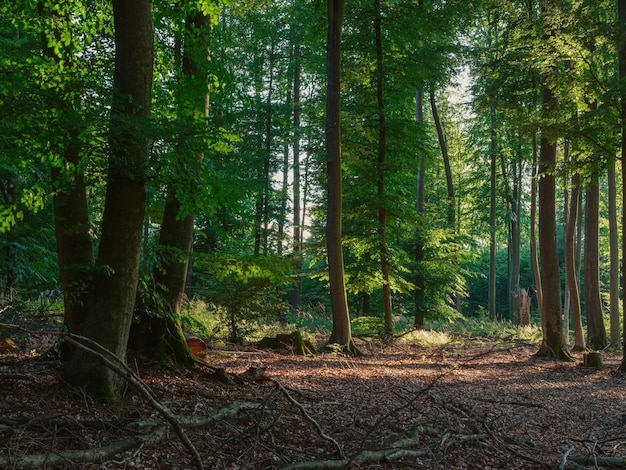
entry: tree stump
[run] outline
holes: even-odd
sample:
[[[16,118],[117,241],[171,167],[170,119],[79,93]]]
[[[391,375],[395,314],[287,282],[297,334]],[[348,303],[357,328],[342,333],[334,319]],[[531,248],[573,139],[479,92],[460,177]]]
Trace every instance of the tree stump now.
[[[601,353],[597,351],[592,351],[583,354],[583,362],[581,365],[584,367],[599,369],[604,369],[604,366]]]
[[[530,324],[530,316],[531,300],[529,295],[526,289],[519,289],[517,298],[518,306],[518,311],[517,326],[526,326]]]
[[[284,349],[294,353],[292,354],[307,356],[315,354],[315,346],[309,341],[304,339],[300,331],[295,331],[290,334],[277,334],[276,337],[265,337],[257,343],[258,348],[280,349]]]
[[[203,358],[206,356],[208,348],[205,342],[199,338],[191,336],[186,338],[187,345],[192,353],[195,357]]]

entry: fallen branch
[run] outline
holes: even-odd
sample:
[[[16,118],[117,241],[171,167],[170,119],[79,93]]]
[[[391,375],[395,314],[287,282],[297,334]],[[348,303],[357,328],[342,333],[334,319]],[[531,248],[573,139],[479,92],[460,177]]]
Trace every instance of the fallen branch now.
[[[122,377],[138,391],[156,411],[158,411],[170,424],[192,456],[195,464],[198,469],[203,469],[204,467],[202,460],[197,450],[181,426],[176,416],[164,405],[156,399],[147,385],[122,361],[115,355],[94,341],[83,336],[67,333],[62,336],[67,342],[95,356],[99,359],[110,369]],[[84,341],[87,345],[83,344]]]
[[[140,447],[154,445],[165,437],[167,433],[167,426],[155,426],[151,432],[144,436],[139,437],[137,436],[120,440],[106,446],[81,450],[72,450],[60,452],[51,452],[39,454],[12,455],[0,456],[0,468],[9,468],[17,470],[37,470],[42,468],[59,467],[63,467],[68,463],[102,463],[107,461],[119,453]]]
[[[374,464],[383,461],[391,462],[397,460],[408,457],[417,458],[428,454],[432,451],[433,445],[428,446],[420,449],[414,450],[408,448],[419,444],[419,438],[412,438],[410,439],[402,439],[395,442],[388,448],[377,450],[364,450],[351,457],[337,460],[331,460],[304,462],[296,463],[282,467],[282,470],[325,470],[344,469],[352,465]]]

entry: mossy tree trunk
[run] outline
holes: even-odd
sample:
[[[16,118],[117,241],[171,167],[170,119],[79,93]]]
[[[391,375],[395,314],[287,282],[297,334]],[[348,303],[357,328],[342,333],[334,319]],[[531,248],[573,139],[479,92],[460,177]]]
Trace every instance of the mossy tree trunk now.
[[[194,364],[194,357],[189,349],[180,324],[180,314],[183,301],[194,232],[193,191],[188,188],[197,178],[204,153],[200,149],[186,141],[184,147],[191,147],[191,153],[180,151],[174,175],[168,185],[167,194],[159,240],[160,265],[155,268],[153,274],[154,295],[147,295],[146,308],[139,311],[140,322],[131,338],[131,347],[134,352],[162,359],[172,355],[177,362],[190,366]],[[197,12],[190,14],[186,20],[184,47],[182,59],[181,95],[179,100],[183,122],[191,128],[195,135],[200,135],[206,124],[209,106],[207,59],[209,47],[211,20],[209,15]]]

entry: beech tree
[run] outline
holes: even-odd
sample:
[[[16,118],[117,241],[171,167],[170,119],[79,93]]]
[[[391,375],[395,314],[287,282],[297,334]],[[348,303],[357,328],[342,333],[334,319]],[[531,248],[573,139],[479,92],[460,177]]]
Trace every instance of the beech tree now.
[[[131,2],[113,0],[113,11],[116,48],[109,144],[110,148],[107,178],[107,188],[99,250],[93,278],[92,290],[81,331],[83,335],[99,344],[122,360],[126,360],[128,339],[135,303],[146,196],[146,168],[148,157],[147,123],[150,113],[153,67],[153,33],[151,4],[146,0]],[[113,398],[123,385],[123,380],[98,360],[77,349],[67,369],[66,378],[73,384],[84,387],[96,397]]]
[[[538,182],[539,206],[539,245],[542,293],[543,343],[539,353],[559,359],[569,360],[571,356],[567,350],[563,338],[563,334],[561,314],[561,294],[559,264],[556,237],[557,230],[556,219],[556,178],[555,174],[556,160],[556,146],[555,137],[543,128],[540,144]],[[550,72],[554,69],[549,67],[543,76],[542,93],[542,110],[545,117],[549,116],[554,113],[557,105],[556,98],[553,91]],[[559,11],[548,1],[542,1],[541,8],[544,28],[544,40],[549,41],[554,33],[555,26],[553,22]]]
[[[185,5],[186,9],[184,30],[180,68],[178,105],[181,124],[179,128],[184,129],[185,142],[175,142],[173,147],[177,149],[177,157],[173,165],[172,176],[167,183],[167,192],[158,242],[159,260],[152,273],[152,286],[154,293],[142,292],[146,300],[139,305],[142,316],[135,333],[131,337],[136,352],[150,353],[162,358],[172,351],[177,361],[190,366],[193,362],[193,357],[187,346],[180,322],[180,316],[192,247],[196,207],[197,203],[193,197],[202,191],[189,185],[199,180],[206,146],[207,121],[209,110],[209,73],[207,69],[211,26],[211,15]]]
[[[327,45],[327,89],[326,112],[326,140],[327,188],[327,210],[326,239],[333,324],[332,332],[329,340],[329,344],[338,344],[347,351],[353,353],[357,352],[352,337],[344,274],[344,266],[342,246],[342,182],[341,159],[341,128],[340,105],[341,94],[340,83],[341,32],[345,9],[345,0],[328,0],[327,4],[328,22]]]

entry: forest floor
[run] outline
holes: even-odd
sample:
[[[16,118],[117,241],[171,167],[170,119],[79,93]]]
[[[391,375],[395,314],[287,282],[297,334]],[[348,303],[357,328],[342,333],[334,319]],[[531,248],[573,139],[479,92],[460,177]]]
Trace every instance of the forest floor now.
[[[207,373],[152,363],[132,364],[134,369],[159,402],[173,413],[190,442],[186,444],[155,408],[131,387],[116,405],[97,403],[61,382],[61,367],[57,363],[38,360],[25,350],[0,356],[0,468],[28,468],[22,456],[31,455],[40,459],[29,468],[173,469],[194,468],[190,450],[193,446],[206,469],[264,469],[285,468],[476,469],[603,468],[626,467],[626,376],[616,371],[622,355],[604,352],[605,370],[584,368],[573,362],[561,362],[535,357],[537,345],[513,339],[455,337],[444,345],[420,346],[402,340],[357,342],[364,356],[319,355],[312,357],[293,356],[287,351],[264,351],[251,346],[224,345],[208,353],[207,361],[226,370],[239,383],[226,385],[209,380]]]

